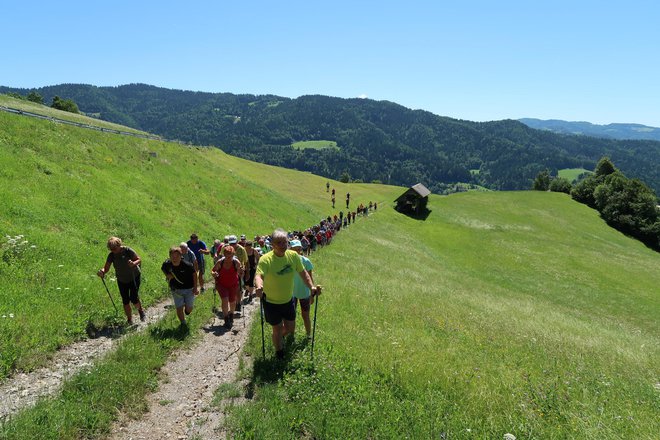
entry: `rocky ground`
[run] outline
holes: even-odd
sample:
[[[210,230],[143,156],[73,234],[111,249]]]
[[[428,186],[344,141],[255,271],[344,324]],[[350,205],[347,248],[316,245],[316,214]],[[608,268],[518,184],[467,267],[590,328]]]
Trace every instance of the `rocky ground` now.
[[[233,384],[236,380],[241,352],[249,332],[254,310],[258,308],[258,299],[251,303],[243,306],[242,314],[236,318],[232,330],[227,330],[222,326],[223,320],[217,316],[200,330],[204,334],[191,348],[175,353],[162,369],[158,390],[147,397],[149,411],[145,414],[121,414],[119,420],[112,428],[110,439],[211,439],[224,438],[222,409],[218,407],[211,407],[214,391],[222,384]],[[126,333],[109,333],[75,343],[57,352],[48,366],[29,373],[20,373],[6,379],[0,385],[0,421],[24,408],[32,405],[41,397],[54,394],[64,381],[115,347]],[[128,332],[143,331],[150,324],[162,318],[172,306],[172,299],[167,299],[146,310],[147,318],[145,322],[138,321]],[[238,384],[239,388],[246,384]]]
[[[19,373],[7,378],[0,383],[0,421],[17,412],[21,409],[32,405],[41,397],[50,395],[57,391],[64,381],[85,367],[90,366],[93,361],[109,351],[118,343],[127,332],[142,331],[150,324],[161,319],[172,305],[172,299],[166,299],[146,310],[147,318],[144,323],[134,318],[135,324],[124,332],[109,332],[74,343],[58,351],[47,366],[29,373]]]
[[[223,320],[217,317],[202,328],[204,335],[194,346],[187,350],[178,353],[162,368],[159,389],[147,397],[149,411],[136,419],[130,414],[122,414],[119,421],[113,426],[110,438],[126,440],[197,439],[212,439],[225,438],[223,423],[224,415],[220,407],[211,406],[214,392],[221,384],[232,384],[236,379],[241,351],[245,343],[255,309],[258,309],[258,300],[244,306],[242,317],[235,319],[232,331],[222,328]]]

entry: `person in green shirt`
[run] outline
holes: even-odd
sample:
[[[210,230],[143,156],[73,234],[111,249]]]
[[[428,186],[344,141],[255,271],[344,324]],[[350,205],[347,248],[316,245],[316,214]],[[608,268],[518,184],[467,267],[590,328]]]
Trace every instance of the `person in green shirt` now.
[[[286,231],[277,228],[273,233],[271,243],[273,250],[260,257],[255,276],[255,292],[262,302],[266,320],[272,327],[272,339],[277,358],[282,359],[284,355],[283,346],[283,337],[287,335],[293,335],[295,330],[295,306],[293,300],[294,276],[300,276],[305,284],[310,290],[312,295],[320,295],[322,286],[314,286],[311,278],[305,269],[297,252],[287,249],[289,241]]]

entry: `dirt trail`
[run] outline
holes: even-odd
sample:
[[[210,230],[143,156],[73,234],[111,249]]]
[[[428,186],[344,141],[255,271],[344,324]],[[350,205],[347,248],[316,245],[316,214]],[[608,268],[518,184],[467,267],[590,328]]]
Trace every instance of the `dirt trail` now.
[[[120,335],[102,335],[96,338],[86,339],[72,344],[56,352],[48,365],[29,373],[19,373],[7,378],[0,383],[0,421],[26,407],[34,405],[40,397],[51,395],[59,389],[63,381],[69,378],[83,368],[91,365],[93,361],[115,347],[118,342],[122,340],[125,335],[146,329],[148,325],[161,319],[172,305],[172,299],[168,298],[146,309],[147,317],[145,322],[134,319],[135,324],[130,332]]]
[[[253,317],[258,314],[257,310],[259,302],[255,300],[251,304],[243,305],[243,317],[235,319],[232,330],[226,330],[222,327],[223,321],[217,317],[202,328],[204,334],[200,341],[189,349],[178,352],[168,361],[161,371],[160,385],[157,391],[147,397],[149,411],[137,420],[133,420],[126,414],[113,426],[110,438],[123,440],[200,439],[213,439],[224,438],[225,434],[222,429],[223,415],[221,410],[209,407],[215,390],[223,383],[230,383],[234,381],[238,370],[240,351],[245,343]]]

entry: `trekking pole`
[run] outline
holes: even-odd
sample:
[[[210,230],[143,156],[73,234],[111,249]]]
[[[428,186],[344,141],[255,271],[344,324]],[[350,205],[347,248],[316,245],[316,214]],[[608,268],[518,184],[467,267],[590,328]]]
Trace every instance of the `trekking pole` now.
[[[260,307],[261,327],[262,351],[262,356],[265,361],[265,343],[264,326],[264,322],[263,301],[264,297],[262,294],[262,298],[260,300]]]
[[[316,325],[317,311],[319,297],[320,296],[316,295],[316,298],[314,310],[313,329],[312,335],[311,356],[310,360],[313,361],[314,350],[315,334]]]
[[[118,314],[118,310],[110,293],[104,278],[101,278],[101,279],[111,301],[116,312],[116,314]]]

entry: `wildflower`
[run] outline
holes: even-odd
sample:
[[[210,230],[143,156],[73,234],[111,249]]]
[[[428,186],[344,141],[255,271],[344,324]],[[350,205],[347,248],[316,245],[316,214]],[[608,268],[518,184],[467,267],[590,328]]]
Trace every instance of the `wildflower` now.
[[[13,319],[14,318],[14,314],[12,312],[11,314],[10,312],[9,317]]]
[[[63,266],[65,265],[62,264],[58,265],[58,267],[65,267]]]
[[[32,245],[30,246],[32,249],[36,249],[38,247],[36,245]]]
[[[2,318],[7,318],[7,316],[6,315],[2,315]]]
[[[61,287],[57,287],[56,290],[61,290]]]
[[[516,437],[512,434],[508,433],[504,435],[504,440],[516,440]]]

